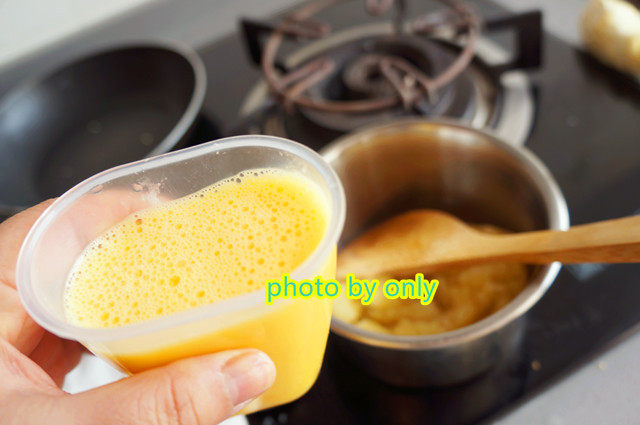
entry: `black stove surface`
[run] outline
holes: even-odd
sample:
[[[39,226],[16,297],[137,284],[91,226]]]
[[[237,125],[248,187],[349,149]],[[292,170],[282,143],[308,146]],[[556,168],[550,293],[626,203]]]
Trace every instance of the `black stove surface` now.
[[[318,381],[308,393],[294,403],[249,416],[250,424],[417,424],[469,424],[492,418],[554,382],[598,352],[640,321],[637,301],[640,297],[640,265],[585,266],[564,267],[550,290],[529,314],[522,348],[514,357],[473,381],[455,387],[419,390],[398,389],[383,384],[361,373],[338,355],[330,338],[324,364]],[[573,224],[634,214],[640,207],[640,85],[631,78],[606,67],[551,35],[545,33],[543,65],[540,71],[531,73],[536,101],[536,119],[527,146],[545,162],[555,176],[567,199]],[[246,93],[261,75],[251,66],[239,36],[233,35],[199,51],[208,69],[209,87],[203,113],[211,129],[218,128],[224,136],[238,121],[238,110]],[[323,17],[336,27],[355,24],[352,17],[360,11],[341,10]],[[503,14],[504,10],[488,2],[479,1],[474,4],[486,16]],[[219,136],[214,132],[200,131],[195,138],[198,142]],[[498,37],[496,41],[505,44],[509,41]]]

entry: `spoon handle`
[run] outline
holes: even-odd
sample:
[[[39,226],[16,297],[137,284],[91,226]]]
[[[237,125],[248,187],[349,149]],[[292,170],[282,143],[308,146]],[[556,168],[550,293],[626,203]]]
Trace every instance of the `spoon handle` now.
[[[556,261],[567,263],[587,263],[591,262],[614,263],[621,263],[640,262],[640,215],[597,222],[589,224],[573,226],[568,231],[540,231],[503,235],[492,237],[485,248],[485,254],[495,260],[504,260],[534,264],[544,264]]]

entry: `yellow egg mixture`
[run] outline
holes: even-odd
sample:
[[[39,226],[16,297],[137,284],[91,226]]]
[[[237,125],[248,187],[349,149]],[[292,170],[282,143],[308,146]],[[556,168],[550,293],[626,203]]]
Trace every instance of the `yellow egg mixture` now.
[[[420,300],[410,299],[386,299],[379,289],[371,305],[364,306],[357,300],[349,299],[344,296],[338,298],[334,304],[334,316],[367,330],[374,332],[397,335],[428,335],[452,331],[479,321],[502,308],[518,295],[527,286],[528,272],[525,265],[516,263],[491,263],[465,267],[429,274],[428,279],[438,279],[439,285],[432,303],[427,306],[421,305]],[[478,230],[488,233],[507,233],[503,229],[490,225],[474,225]],[[377,277],[382,284],[389,278],[412,279],[416,276]]]
[[[113,327],[139,322],[247,293],[262,288],[267,280],[292,271],[303,262],[318,245],[326,230],[328,217],[325,198],[315,184],[297,173],[271,169],[260,169],[245,172],[219,182],[188,196],[130,216],[93,241],[78,260],[70,276],[65,295],[66,312],[69,322],[86,327]]]

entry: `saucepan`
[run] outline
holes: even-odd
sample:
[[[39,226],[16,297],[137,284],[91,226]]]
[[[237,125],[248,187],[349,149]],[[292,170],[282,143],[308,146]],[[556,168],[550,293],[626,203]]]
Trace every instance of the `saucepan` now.
[[[436,208],[452,213],[469,222],[493,224],[514,231],[523,231],[546,228],[564,230],[569,227],[569,216],[563,195],[547,168],[526,148],[512,145],[487,132],[449,121],[430,121],[413,119],[364,129],[338,139],[324,149],[322,153],[341,179],[347,199],[347,216],[340,244],[345,244],[371,226],[392,215],[414,208]],[[460,383],[480,374],[501,360],[509,357],[520,344],[527,313],[549,288],[559,271],[560,263],[531,268],[527,286],[517,297],[497,312],[474,324],[445,333],[421,336],[398,336],[371,332],[342,321],[334,316],[331,327],[338,347],[354,364],[387,383],[403,386],[439,386]]]
[[[107,168],[169,151],[185,140],[201,108],[205,93],[206,75],[202,61],[194,51],[186,47],[164,43],[115,47],[79,59],[52,72],[48,72],[15,89],[0,99],[0,214],[5,216],[50,197],[57,196],[84,179]]]

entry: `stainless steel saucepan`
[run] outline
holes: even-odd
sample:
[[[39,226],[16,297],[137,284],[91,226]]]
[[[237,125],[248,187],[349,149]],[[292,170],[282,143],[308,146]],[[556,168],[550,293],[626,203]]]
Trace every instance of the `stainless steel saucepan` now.
[[[342,180],[347,200],[347,216],[341,243],[346,243],[377,222],[402,211],[420,207],[442,209],[470,222],[494,224],[515,231],[539,229],[567,229],[569,225],[567,206],[560,190],[546,167],[526,148],[512,146],[487,132],[444,121],[408,120],[362,130],[342,137],[325,148],[322,153]],[[560,268],[560,264],[555,263],[542,267],[532,268],[528,285],[516,298],[499,311],[472,325],[446,333],[423,336],[401,336],[385,335],[364,330],[333,317],[332,326],[339,348],[360,367],[387,383],[404,386],[438,386],[459,383],[484,372],[518,347],[526,314],[552,284]]]

